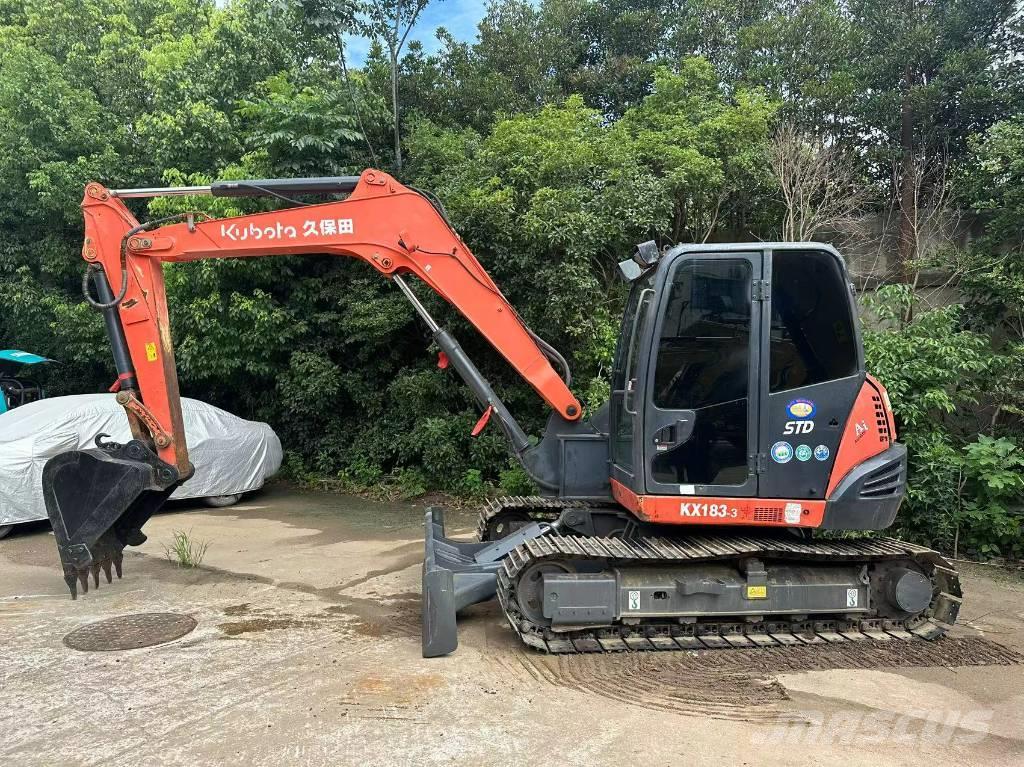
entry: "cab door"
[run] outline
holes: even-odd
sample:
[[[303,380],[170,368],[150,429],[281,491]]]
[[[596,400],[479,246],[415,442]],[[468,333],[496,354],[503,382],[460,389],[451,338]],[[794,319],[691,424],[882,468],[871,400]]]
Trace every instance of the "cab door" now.
[[[654,297],[654,272],[639,278],[633,285],[624,315],[612,373],[612,388],[610,400],[610,443],[611,477],[637,493],[643,492],[642,482],[643,472],[637,472],[637,467],[643,455],[638,456],[638,435],[642,425],[638,418],[644,404],[640,389],[639,374],[647,360],[647,348],[650,338],[646,330]]]
[[[677,255],[664,272],[647,371],[643,423],[643,449],[646,489],[651,495],[754,496],[757,491],[758,422],[760,389],[758,385],[761,341],[761,301],[754,291],[762,288],[763,257],[760,252],[721,252],[702,250]]]

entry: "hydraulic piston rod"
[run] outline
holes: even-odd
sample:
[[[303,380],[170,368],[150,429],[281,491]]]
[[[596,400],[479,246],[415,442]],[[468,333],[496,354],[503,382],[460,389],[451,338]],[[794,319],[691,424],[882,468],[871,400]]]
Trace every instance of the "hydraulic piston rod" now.
[[[491,408],[509,439],[516,455],[520,456],[531,446],[528,437],[502,401],[453,336],[436,322],[403,279],[396,275],[391,278],[399,287],[431,331],[434,340],[475,396],[483,408]]]
[[[338,176],[307,178],[234,180],[219,181],[210,185],[114,189],[109,192],[118,198],[146,198],[162,196],[178,196],[193,195],[223,197],[243,197],[274,196],[290,194],[315,194],[352,193],[359,181],[359,176]]]

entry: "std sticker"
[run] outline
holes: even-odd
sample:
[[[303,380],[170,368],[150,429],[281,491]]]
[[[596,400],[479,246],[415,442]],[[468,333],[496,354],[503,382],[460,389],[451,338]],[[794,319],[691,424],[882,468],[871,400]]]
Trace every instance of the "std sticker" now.
[[[158,357],[157,352],[157,345],[153,342],[149,342],[145,344],[145,350],[146,356],[148,361],[152,362],[156,361]]]
[[[847,607],[858,607],[858,589],[853,588],[851,589],[847,589]]]
[[[810,446],[805,444],[801,444],[796,447],[795,454],[798,461],[805,462],[810,460],[812,456],[812,450]]]
[[[793,447],[789,442],[783,441],[779,441],[774,444],[770,450],[772,458],[776,463],[783,464],[790,462],[793,457]]]
[[[787,406],[787,412],[790,417],[797,419],[807,419],[812,417],[816,411],[816,406],[812,400],[799,398],[790,402]]]
[[[637,611],[641,609],[640,604],[640,590],[630,590],[628,593],[628,600],[629,610]]]
[[[820,444],[814,448],[814,456],[816,460],[821,461],[826,461],[830,456],[830,451],[828,447],[824,444]]]
[[[814,430],[815,424],[814,420],[791,420],[785,422],[784,431],[784,435],[807,434]]]
[[[746,588],[746,597],[748,600],[759,599],[767,599],[767,585],[748,585]]]

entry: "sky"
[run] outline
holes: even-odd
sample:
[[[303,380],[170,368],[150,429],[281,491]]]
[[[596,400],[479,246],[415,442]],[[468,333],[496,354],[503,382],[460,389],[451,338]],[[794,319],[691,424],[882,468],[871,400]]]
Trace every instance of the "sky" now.
[[[420,41],[428,54],[435,51],[441,46],[434,33],[438,27],[444,27],[458,40],[470,40],[475,37],[477,24],[484,16],[486,9],[486,0],[433,0],[424,10],[408,39]],[[348,63],[352,66],[362,66],[371,43],[363,38],[353,37],[348,39]]]

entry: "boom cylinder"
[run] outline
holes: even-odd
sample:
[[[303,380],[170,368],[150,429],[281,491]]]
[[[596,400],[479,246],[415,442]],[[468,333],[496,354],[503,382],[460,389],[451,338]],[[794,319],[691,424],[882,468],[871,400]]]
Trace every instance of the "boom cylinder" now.
[[[459,343],[444,328],[439,328],[433,335],[434,340],[446,355],[453,366],[484,408],[491,407],[508,437],[516,455],[520,456],[531,446],[528,437],[486,380],[466,354]]]
[[[483,408],[491,408],[506,434],[516,456],[521,458],[523,454],[530,446],[528,437],[485,378],[466,354],[462,347],[448,331],[440,327],[402,278],[396,275],[392,278],[431,331],[434,340],[463,380],[473,393]]]
[[[137,390],[138,386],[135,370],[131,358],[112,289],[104,271],[95,268],[91,273],[96,292],[100,302],[107,306],[101,310],[105,325],[121,388]]]

